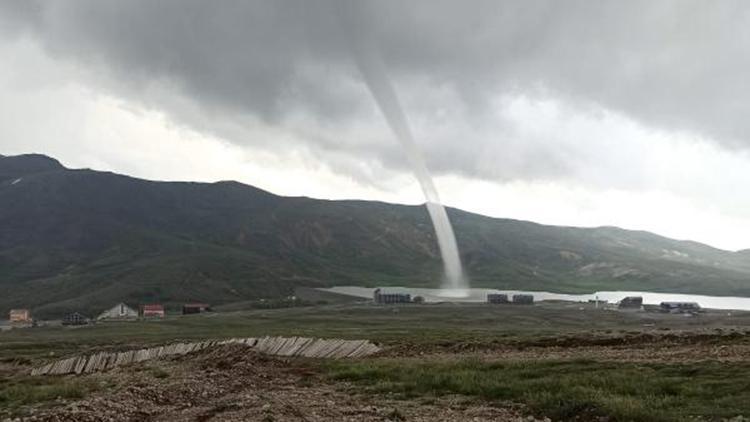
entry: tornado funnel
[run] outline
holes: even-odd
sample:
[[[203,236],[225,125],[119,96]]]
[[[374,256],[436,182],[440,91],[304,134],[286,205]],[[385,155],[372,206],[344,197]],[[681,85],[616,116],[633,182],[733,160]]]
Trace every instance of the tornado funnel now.
[[[388,77],[385,67],[377,49],[366,34],[366,25],[361,21],[362,14],[355,10],[357,1],[344,1],[342,6],[344,25],[348,30],[354,57],[358,68],[373,98],[395,136],[402,146],[426,199],[426,206],[434,227],[444,267],[443,295],[450,297],[462,297],[468,295],[468,282],[464,275],[454,232],[446,211],[440,200],[439,195],[421,152],[416,143],[405,113],[402,108],[397,95]],[[358,21],[358,25],[353,24]]]

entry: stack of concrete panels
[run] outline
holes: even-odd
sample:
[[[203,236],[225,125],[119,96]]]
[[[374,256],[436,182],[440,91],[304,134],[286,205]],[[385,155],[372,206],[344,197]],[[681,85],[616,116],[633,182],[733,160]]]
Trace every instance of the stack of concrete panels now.
[[[257,340],[252,348],[258,352],[272,355],[287,356],[300,356],[318,358],[343,358],[360,357],[370,355],[380,350],[377,346],[366,340],[319,339],[299,337],[288,338],[278,337],[264,337]]]
[[[208,341],[192,343],[179,343],[151,348],[111,353],[102,352],[87,356],[72,357],[54,362],[32,370],[31,375],[53,375],[76,374],[98,372],[133,363],[146,361],[172,355],[182,355],[212,347],[228,344],[242,344],[254,351],[265,354],[283,356],[299,356],[315,358],[354,358],[367,356],[380,351],[379,347],[366,340],[317,339],[302,337],[265,337],[261,338],[234,338],[222,341]]]

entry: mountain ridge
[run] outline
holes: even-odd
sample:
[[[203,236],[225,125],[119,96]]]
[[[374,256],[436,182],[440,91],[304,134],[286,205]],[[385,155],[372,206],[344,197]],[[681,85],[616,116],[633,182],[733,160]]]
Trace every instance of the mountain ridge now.
[[[173,304],[191,300],[219,303],[288,296],[295,286],[331,286],[336,284],[439,286],[442,268],[430,221],[424,207],[358,200],[331,201],[302,197],[285,197],[234,181],[208,183],[186,182],[157,182],[106,172],[67,169],[55,159],[37,154],[0,158],[0,203],[10,204],[0,210],[0,312],[11,307],[32,307],[37,313],[55,315],[70,310],[94,310],[120,300],[136,302],[157,301]],[[671,239],[650,233],[608,226],[593,228],[543,225],[535,222],[488,217],[449,207],[466,271],[475,286],[568,292],[589,292],[595,290],[642,290],[750,296],[750,253],[726,251],[693,241]]]

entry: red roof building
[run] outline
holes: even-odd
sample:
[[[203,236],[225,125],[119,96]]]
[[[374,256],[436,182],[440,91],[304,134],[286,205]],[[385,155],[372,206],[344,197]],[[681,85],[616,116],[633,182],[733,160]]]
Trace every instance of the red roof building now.
[[[157,304],[150,304],[148,305],[142,305],[141,310],[141,316],[146,317],[156,317],[163,318],[165,315],[165,311],[163,305]]]

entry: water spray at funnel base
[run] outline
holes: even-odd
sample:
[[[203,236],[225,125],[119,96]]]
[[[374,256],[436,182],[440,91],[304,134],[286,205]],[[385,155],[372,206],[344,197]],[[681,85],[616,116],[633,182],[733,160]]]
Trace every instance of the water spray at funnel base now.
[[[371,93],[393,132],[402,145],[427,200],[426,206],[434,227],[445,271],[445,279],[443,283],[443,295],[449,297],[464,297],[468,295],[468,281],[464,276],[454,232],[446,211],[441,203],[437,190],[421,153],[416,144],[406,117],[402,109],[396,93],[387,76],[383,63],[372,46],[368,46],[363,39],[360,45],[354,47],[358,66]]]
[[[434,226],[444,266],[445,274],[445,278],[441,295],[448,297],[464,297],[468,296],[468,284],[467,280],[464,276],[454,232],[446,211],[440,202],[427,202],[426,206]]]

